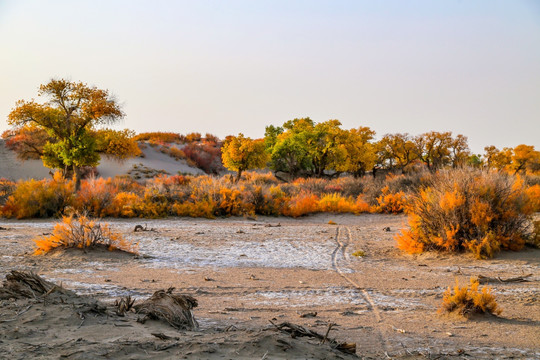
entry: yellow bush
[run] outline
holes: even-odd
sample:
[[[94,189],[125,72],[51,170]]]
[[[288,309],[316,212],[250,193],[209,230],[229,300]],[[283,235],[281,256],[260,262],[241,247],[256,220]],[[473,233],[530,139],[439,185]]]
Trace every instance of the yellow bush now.
[[[52,180],[38,180],[19,181],[14,192],[8,198],[3,208],[3,215],[7,217],[15,217],[19,219],[28,218],[43,218],[61,215],[66,208],[72,205],[73,199],[73,182],[62,178],[58,172]]]
[[[411,197],[409,208],[409,229],[403,230],[396,237],[398,247],[410,253],[416,253],[428,250],[450,251],[454,252],[467,251],[471,252],[478,258],[492,258],[499,250],[520,250],[530,236],[531,197],[527,193],[520,179],[506,174],[492,173],[464,169],[464,170],[445,171],[436,175],[430,184]]]
[[[382,190],[382,194],[377,199],[378,204],[374,208],[374,212],[396,214],[401,213],[404,211],[406,204],[406,197],[404,192],[400,191],[395,193],[390,193],[389,186],[385,186]]]
[[[115,195],[110,206],[107,213],[109,216],[120,217],[125,217],[129,218],[138,216],[138,210],[141,206],[142,200],[139,196],[134,193],[128,192],[120,192]]]
[[[483,313],[498,315],[502,312],[491,292],[491,288],[487,287],[483,287],[480,291],[478,279],[472,278],[471,277],[469,286],[460,287],[457,280],[454,288],[449,287],[445,292],[443,298],[443,302],[439,311],[452,313],[454,312],[466,317],[476,314],[485,314]]]
[[[82,215],[77,218],[71,216],[67,217],[63,217],[63,220],[55,225],[52,235],[40,237],[34,240],[36,245],[35,254],[37,255],[44,254],[56,248],[80,248],[84,250],[103,246],[112,251],[117,249],[128,252],[136,253],[138,245],[127,241],[122,235],[111,230],[107,224],[101,224]]]
[[[296,217],[302,216],[308,214],[318,212],[319,208],[318,204],[319,200],[318,196],[304,192],[292,197],[289,202],[287,207],[286,205],[283,210],[283,215],[287,216]]]
[[[193,217],[203,217],[211,219],[215,217],[214,215],[215,209],[215,204],[210,201],[200,201],[195,203],[189,202],[176,203],[172,205],[172,210],[174,215],[180,216]]]
[[[346,213],[358,214],[366,211],[366,206],[362,203],[361,199],[355,201],[352,197],[346,198],[339,194],[335,193],[331,194],[327,194],[323,195],[319,201],[319,211],[325,212]]]

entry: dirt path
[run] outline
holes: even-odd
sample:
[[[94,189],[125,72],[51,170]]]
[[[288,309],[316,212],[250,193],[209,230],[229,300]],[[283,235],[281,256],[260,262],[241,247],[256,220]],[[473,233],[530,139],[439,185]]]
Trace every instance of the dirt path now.
[[[381,329],[383,325],[383,320],[376,304],[368,292],[344,272],[340,265],[339,259],[344,260],[348,263],[350,263],[350,258],[348,249],[352,239],[350,227],[343,227],[341,226],[336,229],[336,234],[335,238],[337,245],[332,254],[332,263],[333,267],[341,277],[347,281],[354,289],[358,290],[360,295],[365,302],[369,304],[368,309],[374,318],[377,325],[377,332],[381,347],[386,354],[388,348],[385,337]]]

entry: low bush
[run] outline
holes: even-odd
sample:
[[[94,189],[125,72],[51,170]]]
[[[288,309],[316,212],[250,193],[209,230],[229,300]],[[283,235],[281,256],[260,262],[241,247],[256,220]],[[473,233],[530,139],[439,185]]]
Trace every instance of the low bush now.
[[[499,307],[489,287],[483,287],[480,291],[478,279],[472,278],[471,277],[469,286],[460,287],[457,280],[454,288],[449,287],[444,293],[442,305],[439,311],[442,313],[446,312],[451,313],[456,313],[462,316],[468,317],[475,314],[489,314],[498,315],[503,311]]]
[[[137,134],[134,138],[135,141],[148,141],[154,143],[180,143],[183,139],[181,135],[177,133],[167,132],[148,132]]]
[[[64,213],[65,209],[72,206],[73,200],[73,181],[63,179],[61,174],[57,172],[52,180],[38,180],[19,181],[14,191],[7,199],[2,209],[2,215],[6,217],[14,217],[18,219],[27,218],[43,218],[59,216]]]
[[[377,199],[377,205],[373,207],[373,212],[386,213],[397,214],[403,212],[407,203],[406,194],[402,191],[394,193],[390,192],[389,186],[385,186],[381,191],[381,195]]]
[[[369,211],[369,205],[362,200],[361,196],[356,200],[351,197],[346,198],[336,193],[331,194],[327,194],[323,195],[319,201],[318,206],[319,211],[323,212],[346,213],[352,213],[357,214]]]
[[[11,194],[15,191],[16,185],[15,183],[6,179],[2,178],[0,178],[0,205],[3,205],[7,200]]]
[[[519,178],[502,174],[475,173],[459,170],[423,177],[421,190],[402,185],[410,182],[405,175],[387,177],[388,183],[379,178],[298,179],[290,183],[281,182],[271,173],[244,172],[238,183],[229,174],[221,177],[181,175],[169,176],[136,163],[128,176],[105,179],[92,177],[82,180],[80,192],[74,194],[72,182],[57,175],[52,180],[8,182],[0,183],[0,215],[13,218],[52,217],[68,214],[70,209],[96,217],[162,217],[174,215],[211,218],[218,216],[265,215],[297,217],[319,212],[350,213],[357,214],[367,212],[398,213],[409,208],[411,229],[403,231],[398,240],[399,247],[413,253],[432,249],[454,251],[468,250],[487,258],[500,249],[519,249],[530,236],[531,230],[529,215],[538,208],[540,187],[536,185],[525,186]]]
[[[319,203],[318,205],[319,198],[315,194],[311,194],[306,192],[303,192],[293,197],[288,201],[288,205],[283,209],[283,215],[288,216],[294,217],[298,217],[309,214],[319,212]]]
[[[83,215],[77,217],[71,216],[63,218],[62,222],[57,223],[54,228],[52,235],[42,237],[35,239],[36,248],[34,254],[39,255],[47,253],[56,248],[79,248],[85,250],[100,247],[105,247],[110,250],[120,250],[132,253],[137,253],[137,245],[128,241],[120,234],[111,230],[107,224],[101,224]]]
[[[221,163],[221,149],[213,144],[207,143],[200,144],[192,142],[186,145],[182,150],[188,162],[199,168],[208,174],[217,174],[223,169],[223,165]]]
[[[405,229],[395,237],[399,248],[411,253],[417,253],[429,250],[434,250],[455,252],[466,251],[472,252],[477,258],[491,258],[500,250],[519,250],[524,246],[525,240],[531,236],[531,198],[520,179],[506,174],[467,169],[462,170],[444,171],[439,173],[432,178],[427,186],[422,187],[418,193],[411,195],[408,207],[410,229]]]

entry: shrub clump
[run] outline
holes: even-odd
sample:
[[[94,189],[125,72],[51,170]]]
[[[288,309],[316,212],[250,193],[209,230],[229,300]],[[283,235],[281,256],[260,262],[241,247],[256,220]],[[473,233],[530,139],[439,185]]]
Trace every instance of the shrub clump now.
[[[56,248],[79,248],[84,250],[101,247],[106,247],[109,251],[118,250],[133,253],[137,253],[137,245],[126,240],[122,235],[111,230],[107,224],[101,224],[83,215],[76,217],[72,216],[63,217],[63,220],[55,225],[52,235],[40,237],[34,240],[36,245],[34,255],[39,255],[47,253]]]
[[[478,279],[471,277],[469,286],[460,287],[457,280],[453,290],[450,286],[445,292],[443,298],[443,302],[439,311],[442,313],[447,312],[452,313],[456,313],[463,316],[468,317],[475,314],[489,314],[498,315],[502,312],[497,303],[490,287],[483,287],[480,291]]]
[[[440,172],[431,179],[428,184],[420,189],[418,193],[412,195],[408,203],[408,209],[410,229],[404,229],[396,237],[398,247],[410,253],[419,253],[429,250],[456,252],[465,251],[471,252],[478,258],[492,258],[499,250],[520,250],[531,235],[531,216],[533,208],[530,204],[531,199],[519,178],[500,173],[486,172],[469,169]]]

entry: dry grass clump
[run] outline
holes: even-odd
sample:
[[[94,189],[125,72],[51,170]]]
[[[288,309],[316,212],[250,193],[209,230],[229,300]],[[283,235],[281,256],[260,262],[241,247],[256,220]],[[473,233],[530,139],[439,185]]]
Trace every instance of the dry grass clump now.
[[[55,225],[52,235],[40,237],[34,240],[36,245],[35,255],[45,254],[56,248],[79,248],[84,250],[101,247],[105,247],[111,251],[118,250],[133,253],[137,253],[137,245],[126,240],[122,235],[111,230],[107,224],[101,224],[83,215],[76,216],[63,216],[63,220]]]
[[[449,287],[445,292],[443,298],[443,302],[439,311],[440,312],[456,313],[463,316],[468,317],[475,314],[489,314],[498,315],[503,311],[499,307],[492,293],[490,287],[483,287],[480,291],[478,280],[474,277],[470,279],[470,283],[468,286],[460,287],[457,280],[454,288]]]
[[[473,253],[477,258],[492,258],[499,250],[519,250],[524,246],[525,242],[531,235],[531,216],[533,209],[531,199],[520,179],[506,174],[467,169],[440,172],[410,200],[408,207],[410,229],[405,229],[395,237],[399,248],[410,253],[418,253],[429,250],[434,250],[455,252],[466,251]]]

